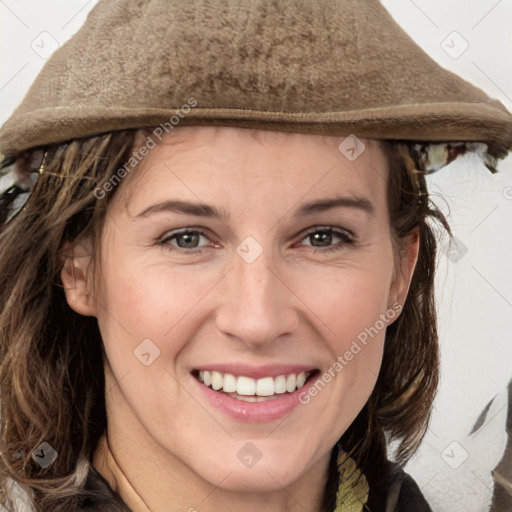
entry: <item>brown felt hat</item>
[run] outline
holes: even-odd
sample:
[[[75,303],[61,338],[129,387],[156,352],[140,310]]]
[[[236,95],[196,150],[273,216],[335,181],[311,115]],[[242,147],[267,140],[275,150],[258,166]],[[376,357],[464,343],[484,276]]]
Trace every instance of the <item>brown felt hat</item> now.
[[[469,141],[487,144],[489,154],[501,159],[512,146],[512,116],[500,102],[489,97],[481,90],[435,63],[399,26],[378,0],[102,0],[91,12],[82,28],[50,58],[20,105],[0,130],[0,150],[7,155],[26,149],[122,129],[161,125],[165,127],[196,124],[236,126],[299,132],[333,134],[356,134],[361,137],[421,141]]]

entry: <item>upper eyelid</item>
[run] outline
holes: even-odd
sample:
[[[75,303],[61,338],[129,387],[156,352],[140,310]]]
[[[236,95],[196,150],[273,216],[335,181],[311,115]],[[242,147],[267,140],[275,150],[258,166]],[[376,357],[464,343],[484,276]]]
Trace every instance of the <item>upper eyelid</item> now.
[[[203,229],[199,228],[188,227],[186,228],[180,228],[167,232],[158,239],[159,242],[162,243],[175,237],[181,234],[190,233],[197,233],[207,238],[211,241],[211,237],[209,234],[208,230]]]
[[[330,231],[336,233],[336,232],[345,233],[352,238],[356,238],[354,234],[351,230],[344,228],[339,227],[322,225],[318,225],[311,228],[307,228],[307,229],[300,232],[299,235],[302,234],[305,236],[318,231]]]

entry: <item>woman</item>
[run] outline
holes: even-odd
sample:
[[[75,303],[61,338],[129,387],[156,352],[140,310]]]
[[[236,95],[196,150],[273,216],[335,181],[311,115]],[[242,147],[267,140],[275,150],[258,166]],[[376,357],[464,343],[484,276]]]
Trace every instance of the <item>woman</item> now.
[[[511,149],[512,117],[499,103],[436,65],[417,48],[377,2],[154,2],[100,2],[77,35],[50,59],[19,108],[0,131],[1,148],[18,182],[3,195],[5,218],[0,241],[2,490],[7,508],[14,481],[30,492],[35,510],[169,511],[188,510],[349,511],[430,510],[416,483],[387,457],[387,442],[397,442],[397,463],[404,464],[415,451],[426,429],[438,380],[437,332],[433,288],[436,243],[431,220],[448,229],[444,216],[429,203],[424,174],[471,148],[482,152],[490,168]],[[458,141],[442,146],[441,158],[426,141]],[[19,209],[34,174],[39,176],[27,202]]]

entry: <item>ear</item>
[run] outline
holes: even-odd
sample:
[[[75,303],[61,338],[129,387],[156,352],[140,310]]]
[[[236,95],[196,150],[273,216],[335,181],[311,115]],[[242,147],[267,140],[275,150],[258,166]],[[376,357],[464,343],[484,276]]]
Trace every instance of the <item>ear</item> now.
[[[418,257],[419,249],[419,233],[417,228],[412,233],[405,238],[402,243],[403,244],[399,256],[398,254],[399,261],[397,262],[391,287],[389,299],[389,308],[394,304],[399,304],[402,309],[406,300],[412,278]]]
[[[63,252],[63,266],[60,275],[68,305],[76,312],[85,316],[96,316],[96,311],[92,291],[92,245],[89,240],[81,240],[65,246]]]

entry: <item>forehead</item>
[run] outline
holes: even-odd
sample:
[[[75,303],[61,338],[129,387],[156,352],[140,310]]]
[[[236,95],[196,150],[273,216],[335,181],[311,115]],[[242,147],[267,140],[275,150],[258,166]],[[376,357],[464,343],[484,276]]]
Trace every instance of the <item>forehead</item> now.
[[[259,193],[265,194],[265,202],[283,200],[284,207],[287,197],[296,200],[301,197],[326,197],[342,193],[347,196],[365,196],[374,203],[386,203],[387,163],[380,141],[347,136],[315,135],[229,127],[194,126],[177,128],[161,140],[123,182],[119,194],[131,217],[137,208],[152,199],[174,193],[195,199],[215,196],[226,201],[230,194],[238,198],[241,204]],[[139,138],[138,145],[143,146],[148,137],[147,133]]]

